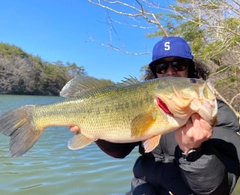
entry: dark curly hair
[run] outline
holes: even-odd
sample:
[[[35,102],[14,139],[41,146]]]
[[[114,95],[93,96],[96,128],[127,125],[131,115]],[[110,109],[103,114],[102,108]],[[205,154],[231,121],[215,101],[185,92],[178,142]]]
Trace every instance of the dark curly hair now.
[[[199,61],[199,60],[194,59],[189,61],[188,72],[188,77],[191,78],[195,78],[200,79],[207,80],[208,76],[209,76],[210,72],[206,65]],[[147,68],[144,76],[144,80],[149,80],[155,78],[157,78],[156,77],[151,70],[149,66]]]

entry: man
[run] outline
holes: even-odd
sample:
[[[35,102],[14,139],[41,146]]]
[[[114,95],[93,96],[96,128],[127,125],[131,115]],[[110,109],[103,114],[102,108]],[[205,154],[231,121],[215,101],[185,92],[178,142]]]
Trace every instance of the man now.
[[[151,153],[145,153],[141,143],[128,143],[124,144],[112,143],[102,140],[97,140],[96,143],[104,152],[113,157],[118,158],[123,158],[131,152],[135,146],[139,146],[139,151],[141,155],[137,160],[133,169],[134,176],[131,191],[126,195],[163,195],[172,194],[176,195],[199,194],[224,195],[231,194],[237,182],[240,172],[239,162],[240,156],[240,138],[237,133],[239,130],[239,124],[237,118],[229,107],[218,99],[218,106],[219,112],[217,117],[218,123],[214,128],[205,121],[197,114],[193,114],[188,122],[182,127],[173,132],[163,135],[158,146]],[[205,80],[209,74],[207,67],[203,64],[193,59],[193,55],[189,46],[185,40],[179,37],[167,37],[156,43],[153,50],[152,61],[149,65],[146,75],[146,79],[150,79],[170,76],[175,77],[201,78]],[[78,127],[72,127],[71,131],[78,131]]]

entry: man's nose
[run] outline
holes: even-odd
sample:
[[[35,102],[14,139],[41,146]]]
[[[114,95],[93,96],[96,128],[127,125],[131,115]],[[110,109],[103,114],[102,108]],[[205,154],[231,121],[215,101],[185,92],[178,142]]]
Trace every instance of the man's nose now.
[[[165,74],[169,76],[175,75],[176,74],[176,70],[173,69],[171,65],[169,65],[169,68],[167,70]]]

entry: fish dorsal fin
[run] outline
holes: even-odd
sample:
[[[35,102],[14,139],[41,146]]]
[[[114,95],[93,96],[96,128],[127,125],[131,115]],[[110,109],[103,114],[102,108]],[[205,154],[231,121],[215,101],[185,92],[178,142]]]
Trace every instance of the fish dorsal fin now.
[[[72,79],[68,82],[66,84],[62,89],[60,93],[60,96],[68,98],[77,97],[78,97],[88,92],[93,90],[100,89],[112,86],[115,85],[105,80],[101,80],[93,77],[87,76],[78,76]]]
[[[124,80],[123,80],[120,82],[115,85],[119,87],[125,86],[137,84],[140,82],[136,77],[129,76],[131,77],[127,78],[125,76]]]

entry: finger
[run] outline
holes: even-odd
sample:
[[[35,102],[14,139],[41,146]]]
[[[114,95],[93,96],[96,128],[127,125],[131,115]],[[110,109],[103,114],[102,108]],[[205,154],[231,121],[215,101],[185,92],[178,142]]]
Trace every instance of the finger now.
[[[211,129],[212,129],[212,125],[210,124],[206,121],[198,114],[197,115],[196,113],[192,115],[191,118],[193,123],[197,125],[198,125],[204,129],[206,128],[206,130]]]
[[[71,126],[70,129],[71,132],[79,132],[80,130],[81,129],[77,126]]]

